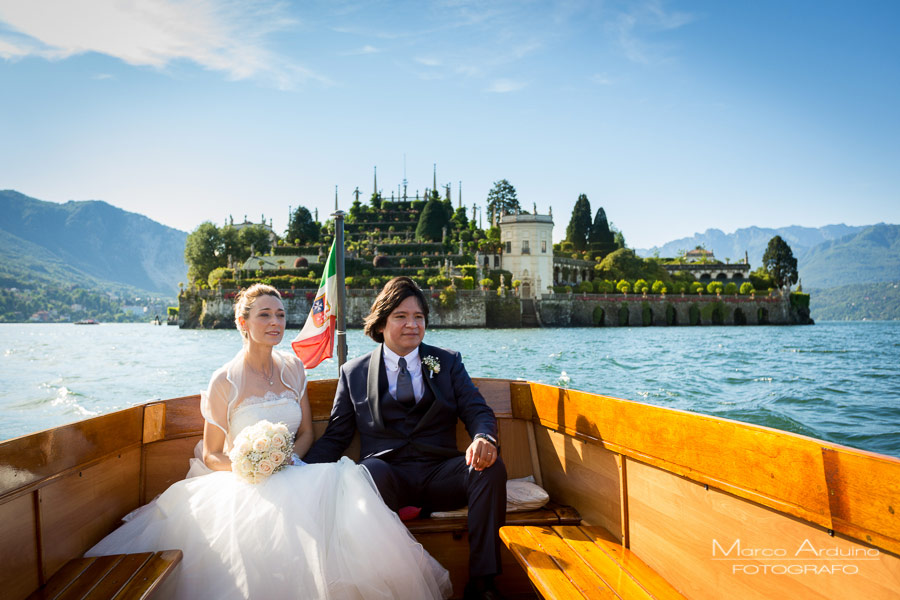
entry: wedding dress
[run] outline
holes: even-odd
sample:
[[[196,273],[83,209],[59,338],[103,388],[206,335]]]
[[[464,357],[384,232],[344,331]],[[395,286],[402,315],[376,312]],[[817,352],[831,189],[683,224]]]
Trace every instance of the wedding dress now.
[[[199,460],[193,459],[190,475],[204,474],[176,482],[151,503],[130,514],[125,523],[92,548],[85,556],[181,549],[184,556],[170,591],[172,597],[189,599],[206,598],[220,600],[234,598],[423,599],[448,597],[451,591],[448,572],[418,544],[394,512],[385,506],[366,469],[345,457],[336,463],[289,466],[258,484],[247,483],[229,471],[211,471]],[[242,429],[261,420],[284,423],[295,433],[301,422],[298,385],[305,387],[305,375],[300,375],[301,384],[288,385],[286,391],[229,403],[226,449]],[[282,382],[291,382],[284,372],[291,369],[287,357],[281,357]],[[208,421],[211,417],[208,406],[203,412]]]

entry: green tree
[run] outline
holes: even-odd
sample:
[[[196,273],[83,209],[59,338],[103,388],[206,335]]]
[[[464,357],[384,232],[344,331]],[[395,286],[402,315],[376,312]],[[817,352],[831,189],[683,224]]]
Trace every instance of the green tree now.
[[[455,229],[460,230],[466,229],[468,226],[468,219],[465,207],[458,207],[455,212],[452,219],[454,223]],[[465,242],[471,240],[471,232],[462,232],[461,235],[464,233],[468,233],[468,239],[462,238]]]
[[[505,179],[493,183],[493,188],[489,191],[487,199],[487,211],[489,216],[495,214],[499,216],[506,214],[514,213],[521,208],[517,197],[515,188]],[[493,226],[492,222],[489,226]]]
[[[572,243],[576,251],[585,251],[588,247],[588,242],[591,230],[591,210],[589,200],[585,194],[580,194],[576,202],[570,220],[566,230],[566,240]]]
[[[431,198],[425,206],[421,214],[417,225],[415,234],[417,239],[421,241],[441,241],[443,227],[447,226],[449,229],[449,219],[444,206],[437,195],[433,194]]]
[[[748,295],[754,291],[752,284],[748,282],[741,283],[741,285],[739,290],[740,294],[744,295]]]
[[[777,287],[784,287],[798,283],[797,259],[793,255],[791,248],[781,237],[776,235],[769,242],[766,250],[763,256],[763,266]]]
[[[610,228],[604,209],[601,207],[597,210],[588,238],[591,251],[601,258],[618,249],[617,248],[614,235]]]
[[[596,264],[594,268],[597,275],[605,279],[637,279],[646,276],[645,261],[634,254],[633,250],[621,248],[606,256],[597,266]],[[657,279],[663,279],[662,276],[649,275]]]
[[[239,236],[242,251],[249,257],[251,253],[251,248],[258,255],[267,254],[271,249],[272,241],[270,232],[265,226],[258,224],[253,225],[249,225],[240,229]]]
[[[310,212],[306,207],[300,206],[292,213],[285,235],[286,239],[291,243],[295,243],[295,240],[300,240],[300,244],[306,244],[318,242],[320,237],[320,229],[319,224],[315,222]]]
[[[187,237],[185,245],[185,260],[188,265],[188,279],[192,282],[199,281],[203,282],[207,281],[210,272],[220,266],[225,266],[226,257],[222,243],[222,239],[220,231],[216,225],[207,221],[202,223],[191,233]]]
[[[626,245],[624,235],[611,221],[609,224],[610,230],[613,234],[615,243],[618,248],[626,248]]]

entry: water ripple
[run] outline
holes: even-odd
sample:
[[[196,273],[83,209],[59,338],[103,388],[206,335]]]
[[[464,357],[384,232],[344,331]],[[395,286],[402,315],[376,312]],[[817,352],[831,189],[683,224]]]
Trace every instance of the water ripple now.
[[[900,457],[900,322],[865,323],[820,323],[811,327],[705,327],[587,328],[523,330],[432,330],[426,336],[427,343],[460,351],[472,377],[496,377],[558,384],[564,371],[570,388],[773,427]],[[0,325],[3,368],[0,372],[0,440],[158,398],[172,398],[204,390],[212,372],[236,353],[241,343],[236,330],[190,331],[136,324],[80,328],[69,325]],[[368,352],[374,344],[357,329],[347,334],[350,358]],[[308,374],[311,379],[336,378],[337,362],[330,358]],[[295,332],[288,332],[281,348],[287,351]]]

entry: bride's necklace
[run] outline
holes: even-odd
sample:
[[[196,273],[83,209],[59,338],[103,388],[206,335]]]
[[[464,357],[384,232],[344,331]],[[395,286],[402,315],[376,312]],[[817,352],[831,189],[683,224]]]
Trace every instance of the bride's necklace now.
[[[251,369],[250,370],[267,381],[270,386],[272,386],[275,384],[274,377],[274,361],[270,360],[268,373],[263,372],[255,368],[247,362],[247,366]]]

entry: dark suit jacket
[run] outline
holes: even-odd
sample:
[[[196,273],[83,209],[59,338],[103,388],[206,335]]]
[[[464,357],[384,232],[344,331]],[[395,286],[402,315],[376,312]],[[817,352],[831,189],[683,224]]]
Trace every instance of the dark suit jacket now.
[[[419,357],[434,356],[439,360],[440,372],[432,375],[423,365],[423,377],[434,398],[410,433],[402,433],[384,422],[381,404],[387,389],[387,380],[382,355],[382,344],[370,353],[347,362],[342,367],[332,411],[327,429],[303,459],[311,463],[337,461],[349,445],[355,432],[359,430],[361,443],[360,460],[375,456],[388,461],[393,453],[408,446],[405,455],[414,450],[423,456],[459,456],[455,437],[457,420],[462,420],[469,434],[486,433],[497,437],[497,424],[493,412],[472,382],[463,365],[459,353],[421,344],[419,350]]]

